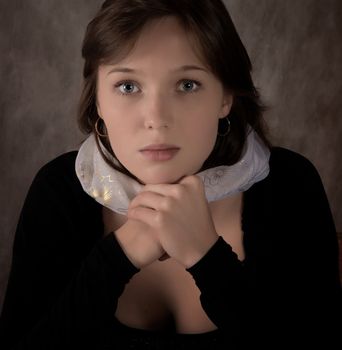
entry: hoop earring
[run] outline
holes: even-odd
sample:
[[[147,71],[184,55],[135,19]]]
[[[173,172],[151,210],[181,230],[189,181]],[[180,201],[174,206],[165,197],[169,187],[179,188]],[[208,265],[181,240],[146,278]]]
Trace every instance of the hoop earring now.
[[[101,118],[99,117],[96,122],[94,126],[95,130],[95,131],[99,137],[107,137],[107,134],[101,134],[98,130],[98,123]]]
[[[227,130],[222,134],[221,135],[218,131],[217,135],[218,133],[218,136],[223,137],[227,136],[230,132],[231,127],[231,123],[228,117],[225,117],[227,118],[223,118],[227,121],[228,125]]]

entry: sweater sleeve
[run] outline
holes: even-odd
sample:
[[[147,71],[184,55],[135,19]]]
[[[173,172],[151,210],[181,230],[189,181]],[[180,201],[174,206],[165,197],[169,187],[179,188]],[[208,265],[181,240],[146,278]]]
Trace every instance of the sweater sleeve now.
[[[244,301],[249,291],[247,274],[244,268],[243,262],[239,261],[236,254],[232,250],[231,246],[220,236],[216,242],[206,254],[194,265],[187,269],[194,279],[197,286],[201,292],[200,299],[203,308],[209,317],[216,325],[220,329],[225,331],[227,335],[231,337],[231,341],[236,340],[237,344],[242,334],[244,313],[241,311],[247,305]]]
[[[227,336],[235,339],[238,344],[247,343],[248,345],[275,346],[281,338],[282,344],[293,345],[304,345],[308,348],[321,344],[328,349],[334,349],[335,344],[341,344],[340,334],[342,309],[341,304],[341,287],[338,268],[338,247],[336,231],[328,202],[320,176],[311,162],[298,154],[285,152],[281,157],[274,157],[269,178],[253,187],[248,195],[248,206],[246,215],[250,221],[247,226],[249,236],[249,255],[244,263],[240,262],[227,243],[221,237],[202,259],[189,269],[201,293],[201,303],[208,316]]]
[[[0,322],[0,349],[64,349],[70,346],[97,348],[101,333],[109,323],[113,323],[114,315],[118,299],[129,280],[138,270],[128,259],[122,250],[113,233],[103,237],[97,232],[98,239],[88,239],[87,236],[92,233],[87,224],[87,217],[93,214],[80,210],[80,203],[73,197],[72,190],[65,179],[61,181],[44,168],[36,176],[29,190],[22,209],[16,231],[13,248],[12,264]],[[77,225],[77,216],[83,217],[82,224]]]

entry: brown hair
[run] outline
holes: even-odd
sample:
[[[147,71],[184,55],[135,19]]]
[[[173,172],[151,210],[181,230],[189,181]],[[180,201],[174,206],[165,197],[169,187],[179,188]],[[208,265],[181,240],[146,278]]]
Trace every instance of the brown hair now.
[[[95,124],[99,117],[97,111],[96,102],[97,80],[98,67],[102,64],[118,61],[127,54],[134,45],[144,25],[152,20],[167,16],[174,16],[179,19],[187,33],[191,34],[196,43],[202,57],[211,71],[222,83],[224,88],[233,93],[234,101],[229,116],[231,127],[229,134],[223,137],[218,136],[213,150],[203,165],[200,171],[219,165],[232,165],[240,159],[247,136],[247,124],[251,126],[270,149],[271,144],[266,135],[266,127],[263,117],[264,106],[261,102],[259,94],[253,83],[251,76],[252,65],[246,49],[241,41],[229,14],[222,0],[106,0],[95,17],[87,26],[82,48],[82,56],[85,60],[83,73],[84,83],[78,109],[78,123],[81,131],[87,134],[94,132],[98,148],[107,163],[116,169],[139,181],[136,177],[132,174],[118,161],[119,166],[115,165],[101,150],[99,137],[95,131]],[[110,145],[108,137],[101,137],[101,141],[104,147],[117,159]],[[103,123],[97,129],[103,134]],[[218,125],[220,130],[220,124],[226,122],[223,118]]]

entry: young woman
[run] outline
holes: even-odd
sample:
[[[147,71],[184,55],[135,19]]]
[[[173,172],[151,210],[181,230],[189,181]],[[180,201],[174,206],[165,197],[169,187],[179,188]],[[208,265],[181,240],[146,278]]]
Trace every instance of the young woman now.
[[[1,349],[63,349],[67,347],[102,349],[181,349],[191,347],[198,349],[243,349],[258,346],[277,348],[286,344],[310,346],[321,342],[328,350],[331,342],[338,341],[341,299],[336,231],[323,185],[315,168],[306,158],[292,151],[271,145],[267,138],[262,117],[263,107],[251,78],[251,63],[224,5],[220,0],[107,0],[87,28],[82,51],[84,59],[84,86],[79,109],[79,126],[88,135],[79,150],[63,154],[41,168],[31,185],[18,222],[13,251],[13,261],[0,323]]]

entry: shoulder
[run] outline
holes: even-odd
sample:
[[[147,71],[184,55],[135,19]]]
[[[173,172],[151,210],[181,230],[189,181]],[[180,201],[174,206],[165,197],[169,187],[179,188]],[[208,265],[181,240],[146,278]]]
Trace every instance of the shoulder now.
[[[282,147],[272,147],[269,163],[269,173],[267,177],[261,181],[253,185],[250,192],[251,195],[256,195],[257,198],[267,198],[271,201],[277,200],[291,203],[305,201],[314,196],[322,198],[326,196],[324,186],[320,175],[313,162],[303,155],[295,151]]]
[[[75,169],[75,162],[78,152],[79,151],[70,151],[57,156],[44,164],[37,172],[35,177],[33,181],[33,185],[37,183],[49,185],[54,187],[59,185],[70,187],[76,187],[79,183]]]
[[[71,151],[62,154],[45,163],[37,172],[30,186],[23,205],[19,222],[19,235],[30,235],[30,239],[41,246],[43,243],[51,247],[55,244],[57,238],[61,242],[65,243],[64,239],[69,239],[68,245],[71,238],[75,242],[82,236],[83,240],[96,238],[101,224],[101,213],[99,204],[83,190],[75,170],[75,160],[79,151]],[[50,234],[46,235],[46,229],[48,229]],[[59,231],[58,235],[54,235],[55,231]]]
[[[282,170],[288,172],[293,171],[297,172],[298,171],[305,171],[307,172],[316,171],[316,169],[312,162],[305,156],[292,150],[286,148],[280,147],[273,147],[271,150],[270,164],[270,168],[274,171]]]
[[[75,162],[78,152],[79,151],[70,151],[62,154],[45,163],[37,172],[37,176],[43,178],[52,178],[56,176],[71,177],[75,174]]]
[[[270,176],[272,180],[277,182],[281,181],[284,187],[288,187],[287,184],[292,186],[297,184],[299,185],[308,184],[313,181],[314,182],[321,182],[320,176],[314,164],[308,158],[301,154],[292,150],[286,148],[280,147],[273,147],[271,151],[270,162]]]
[[[47,199],[48,198],[50,202],[55,202],[63,200],[67,198],[74,200],[77,199],[77,201],[86,199],[83,193],[82,187],[76,174],[75,167],[75,162],[78,152],[77,150],[64,153],[52,159],[39,168],[29,188],[28,197],[32,199],[33,198],[38,201],[43,198]]]

